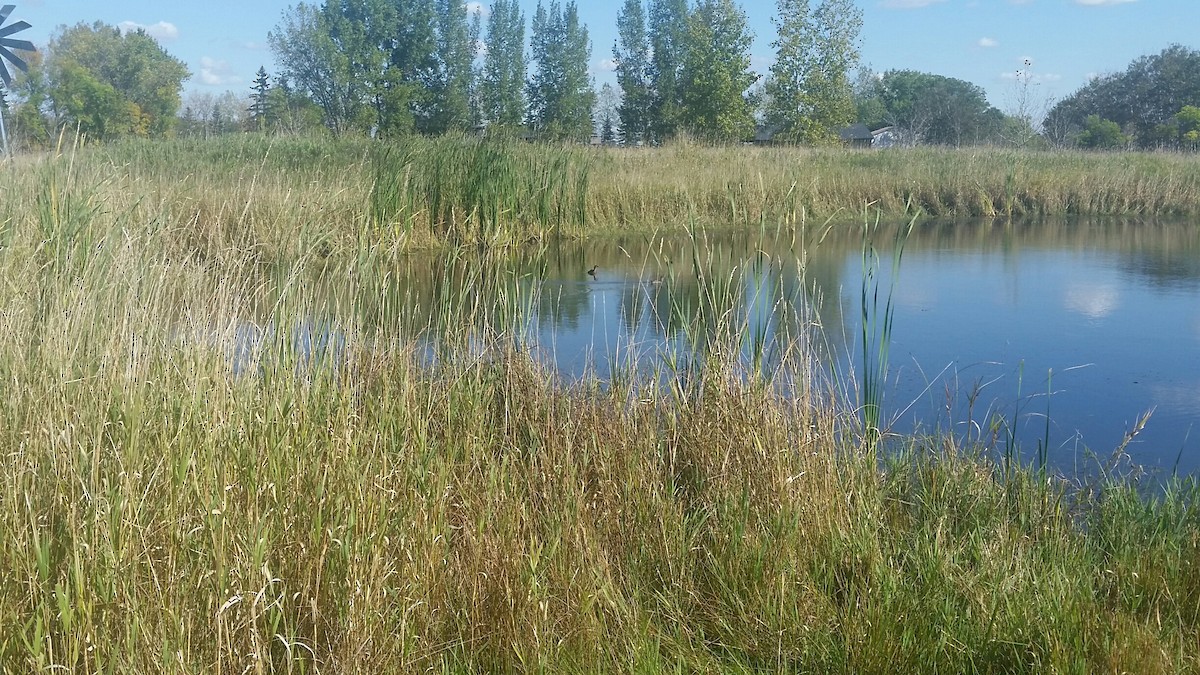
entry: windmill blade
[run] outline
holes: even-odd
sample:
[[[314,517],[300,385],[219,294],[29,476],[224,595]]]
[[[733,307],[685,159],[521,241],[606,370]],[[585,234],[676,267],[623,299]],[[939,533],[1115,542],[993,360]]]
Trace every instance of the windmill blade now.
[[[32,42],[25,40],[19,40],[8,38],[0,38],[0,47],[8,47],[6,48],[32,52],[36,50]]]
[[[0,28],[0,37],[4,37],[31,27],[31,24],[25,21],[20,21],[7,26]]]
[[[26,62],[11,51],[6,46],[0,45],[0,56],[6,59],[22,71],[27,71],[28,67]]]
[[[2,81],[5,89],[10,89],[11,87],[12,79],[8,71],[2,60],[0,60],[0,81]]]
[[[3,23],[7,19],[11,12],[15,9],[15,5],[11,4],[0,7],[0,23]]]

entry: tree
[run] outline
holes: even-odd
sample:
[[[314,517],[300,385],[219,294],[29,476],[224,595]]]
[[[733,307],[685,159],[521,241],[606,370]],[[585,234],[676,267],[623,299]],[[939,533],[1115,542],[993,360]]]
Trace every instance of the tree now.
[[[618,16],[618,38],[613,49],[617,80],[623,94],[617,113],[625,144],[634,145],[648,140],[651,123],[652,89],[650,56],[651,52],[647,34],[645,14],[641,0],[626,0]]]
[[[617,136],[612,116],[604,116],[601,126],[600,139],[602,145],[615,145]]]
[[[348,61],[330,35],[327,18],[317,6],[301,3],[285,11],[281,23],[268,36],[270,47],[280,65],[283,78],[290,82],[295,92],[312,100],[322,111],[324,124],[336,133],[347,129],[363,103],[359,84],[352,82]]]
[[[59,123],[75,126],[88,135],[101,140],[126,135],[163,137],[173,129],[180,103],[182,84],[190,75],[185,65],[164,51],[153,38],[140,29],[124,34],[116,27],[97,22],[61,28],[51,40],[45,65],[46,92]]]
[[[1194,151],[1200,146],[1200,107],[1188,105],[1183,107],[1175,116],[1175,125],[1179,139],[1184,148]]]
[[[772,43],[778,52],[765,90],[769,103],[766,112],[767,123],[785,139],[810,143],[829,143],[838,140],[838,130],[852,123],[857,117],[850,73],[858,63],[858,37],[862,23],[861,11],[848,0],[824,0],[811,12],[808,0],[777,0],[777,39]]]
[[[605,83],[600,89],[597,95],[592,115],[593,119],[599,122],[601,136],[606,121],[612,129],[613,135],[612,143],[619,142],[621,136],[619,112],[622,101],[619,92],[609,83]]]
[[[701,0],[688,20],[689,30],[680,82],[682,86],[680,125],[690,133],[711,141],[736,141],[752,136],[754,129],[753,106],[744,94],[758,78],[750,70],[749,48],[752,40],[744,13],[729,0]]]
[[[765,122],[782,140],[799,140],[807,135],[807,124],[811,110],[803,86],[804,75],[814,67],[815,31],[811,20],[808,0],[776,0],[776,16],[772,18],[777,30],[777,38],[771,43],[776,50],[776,58],[764,87],[765,99]]]
[[[1003,125],[1004,115],[987,102],[985,92],[978,86],[958,79],[914,71],[888,71],[877,82],[877,95],[886,113],[884,121],[893,126],[902,142],[958,146],[990,142],[996,139]]]
[[[436,0],[436,37],[433,69],[427,86],[428,99],[418,123],[418,128],[425,133],[442,133],[453,130],[467,130],[471,125],[471,102],[474,74],[473,64],[478,36],[478,24],[469,23],[466,5],[460,0]]]
[[[429,107],[425,97],[437,68],[434,55],[434,0],[327,0],[320,8],[302,3],[286,11],[280,25],[268,37],[284,76],[322,108],[326,125],[336,133],[352,129],[395,135],[407,133],[415,129],[418,112]]]
[[[272,112],[273,130],[283,133],[300,133],[318,129],[323,126],[324,114],[321,108],[308,97],[294,89],[285,77],[279,77],[269,93],[268,107]]]
[[[489,123],[500,126],[517,127],[523,122],[525,115],[525,103],[522,90],[524,85],[526,67],[524,55],[524,33],[525,19],[519,8],[517,0],[493,0],[488,21],[487,52],[485,58],[481,95],[483,111]]]
[[[1183,107],[1200,101],[1200,51],[1173,44],[1157,55],[1145,56],[1133,61],[1124,72],[1096,78],[1070,96],[1058,102],[1047,115],[1044,126],[1056,135],[1055,140],[1062,142],[1079,137],[1091,115],[1115,122],[1120,128],[1133,132],[1132,141],[1142,147],[1154,147],[1161,141],[1155,129],[1165,124]]]
[[[268,120],[270,97],[270,87],[269,76],[264,66],[260,66],[252,86],[251,104],[249,110],[252,124],[255,130],[262,131],[268,127]]]
[[[651,98],[649,108],[649,125],[651,140],[660,142],[674,135],[679,127],[679,119],[683,104],[680,80],[683,66],[682,60],[689,41],[688,10],[687,0],[650,0],[648,15],[648,35],[651,54],[649,69],[649,80],[651,84]]]
[[[592,110],[595,100],[587,70],[590,48],[586,29],[580,24],[576,6],[572,0],[562,9],[556,1],[552,0],[548,10],[539,2],[533,22],[532,51],[536,66],[528,84],[529,122],[532,129],[546,138],[584,140],[593,134]]]
[[[29,70],[15,72],[11,88],[0,88],[8,97],[8,107],[12,114],[4,118],[11,145],[18,147],[45,147],[53,144],[58,121],[50,113],[54,112],[49,97],[49,84],[44,65],[44,53],[40,51],[18,53],[27,64]]]
[[[384,22],[380,42],[386,61],[379,99],[379,113],[378,130],[387,136],[413,132],[428,114],[433,104],[434,85],[438,83],[440,70],[438,61],[437,8],[434,0],[382,0],[387,10],[376,10]]]
[[[1090,115],[1085,120],[1084,129],[1079,138],[1079,146],[1090,149],[1107,150],[1120,149],[1126,147],[1130,141],[1130,137],[1124,134],[1118,124],[1114,121],[1104,119],[1096,115]]]
[[[853,123],[856,117],[850,74],[858,65],[859,57],[858,39],[862,26],[862,11],[850,0],[823,0],[814,11],[818,47],[813,67],[804,79],[804,87],[810,99],[812,124],[825,139],[832,139],[840,129]]]

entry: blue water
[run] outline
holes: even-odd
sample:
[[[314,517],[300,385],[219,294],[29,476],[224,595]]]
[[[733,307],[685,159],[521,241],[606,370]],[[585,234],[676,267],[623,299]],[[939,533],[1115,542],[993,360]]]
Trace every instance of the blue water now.
[[[894,307],[882,412],[891,433],[936,432],[981,442],[999,454],[1016,445],[1024,462],[1036,461],[1042,452],[1051,466],[1064,473],[1094,474],[1121,449],[1117,469],[1138,465],[1160,475],[1200,471],[1200,302],[1200,227],[1196,223],[1062,220],[1024,223],[918,223],[906,242],[898,268],[893,268],[891,233],[876,235],[878,307]],[[462,260],[462,270],[488,269],[488,283],[436,258],[418,256],[370,288],[371,297],[404,297],[411,326],[437,326],[437,297],[462,297],[485,313],[515,298],[524,318],[510,330],[569,379],[588,373],[607,378],[613,366],[632,361],[649,369],[711,338],[698,311],[709,297],[721,297],[717,311],[747,327],[746,358],[761,344],[769,354],[800,333],[813,333],[827,373],[849,410],[858,405],[864,265],[862,230],[851,225],[834,231],[709,233],[702,238],[635,236],[579,242],[487,261]],[[296,329],[296,354],[341,354],[348,338],[335,320],[317,319]],[[388,332],[394,322],[381,311],[356,321],[356,337]],[[235,346],[238,368],[245,368],[245,350]],[[245,332],[247,344],[262,339],[258,330]],[[772,361],[753,366],[771,375]]]

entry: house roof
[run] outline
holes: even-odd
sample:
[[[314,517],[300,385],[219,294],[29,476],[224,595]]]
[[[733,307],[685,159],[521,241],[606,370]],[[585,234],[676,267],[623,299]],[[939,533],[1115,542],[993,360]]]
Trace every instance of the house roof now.
[[[857,123],[844,128],[839,131],[839,136],[843,141],[865,140],[869,141],[873,138],[873,134],[865,124]]]

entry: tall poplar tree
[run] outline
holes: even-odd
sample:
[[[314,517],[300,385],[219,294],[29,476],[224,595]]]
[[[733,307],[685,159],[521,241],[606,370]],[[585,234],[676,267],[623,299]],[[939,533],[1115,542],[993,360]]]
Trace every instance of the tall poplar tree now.
[[[758,78],[750,69],[750,46],[752,39],[744,12],[730,0],[701,0],[689,18],[689,32],[680,79],[682,107],[679,126],[696,136],[715,141],[738,141],[752,136],[754,131],[753,107],[745,94]]]
[[[768,101],[766,115],[769,125],[778,129],[778,136],[787,140],[811,143],[825,143],[837,140],[839,129],[855,122],[856,112],[850,72],[857,66],[859,58],[858,39],[862,24],[861,11],[849,0],[823,0],[813,11],[808,0],[777,0],[777,39],[772,43],[778,52],[766,88]]]
[[[650,76],[652,93],[650,107],[650,131],[654,140],[661,141],[674,135],[679,127],[679,118],[683,103],[680,82],[683,55],[689,41],[688,14],[687,0],[650,0],[648,22],[648,34],[651,51]]]
[[[618,37],[613,50],[617,81],[623,92],[623,97],[617,111],[625,144],[631,145],[648,140],[651,118],[652,89],[650,56],[651,52],[647,33],[645,12],[641,0],[626,0],[618,16]]]
[[[546,138],[585,140],[593,134],[592,109],[596,100],[587,71],[590,49],[586,28],[580,23],[577,8],[573,0],[561,8],[556,0],[551,0],[548,10],[539,2],[534,18],[531,45],[536,66],[528,84],[529,122],[532,129]]]
[[[517,0],[493,0],[488,21],[487,53],[485,59],[481,94],[484,113],[491,124],[512,127],[520,127],[525,117],[525,103],[523,94],[526,66],[524,51],[524,39],[525,19],[519,8]]]
[[[473,63],[476,52],[475,40],[479,37],[473,34],[468,19],[467,8],[463,0],[436,0],[436,38],[433,68],[427,83],[428,98],[419,121],[419,129],[427,133],[442,133],[453,130],[465,130],[471,126],[470,101],[474,77]]]

